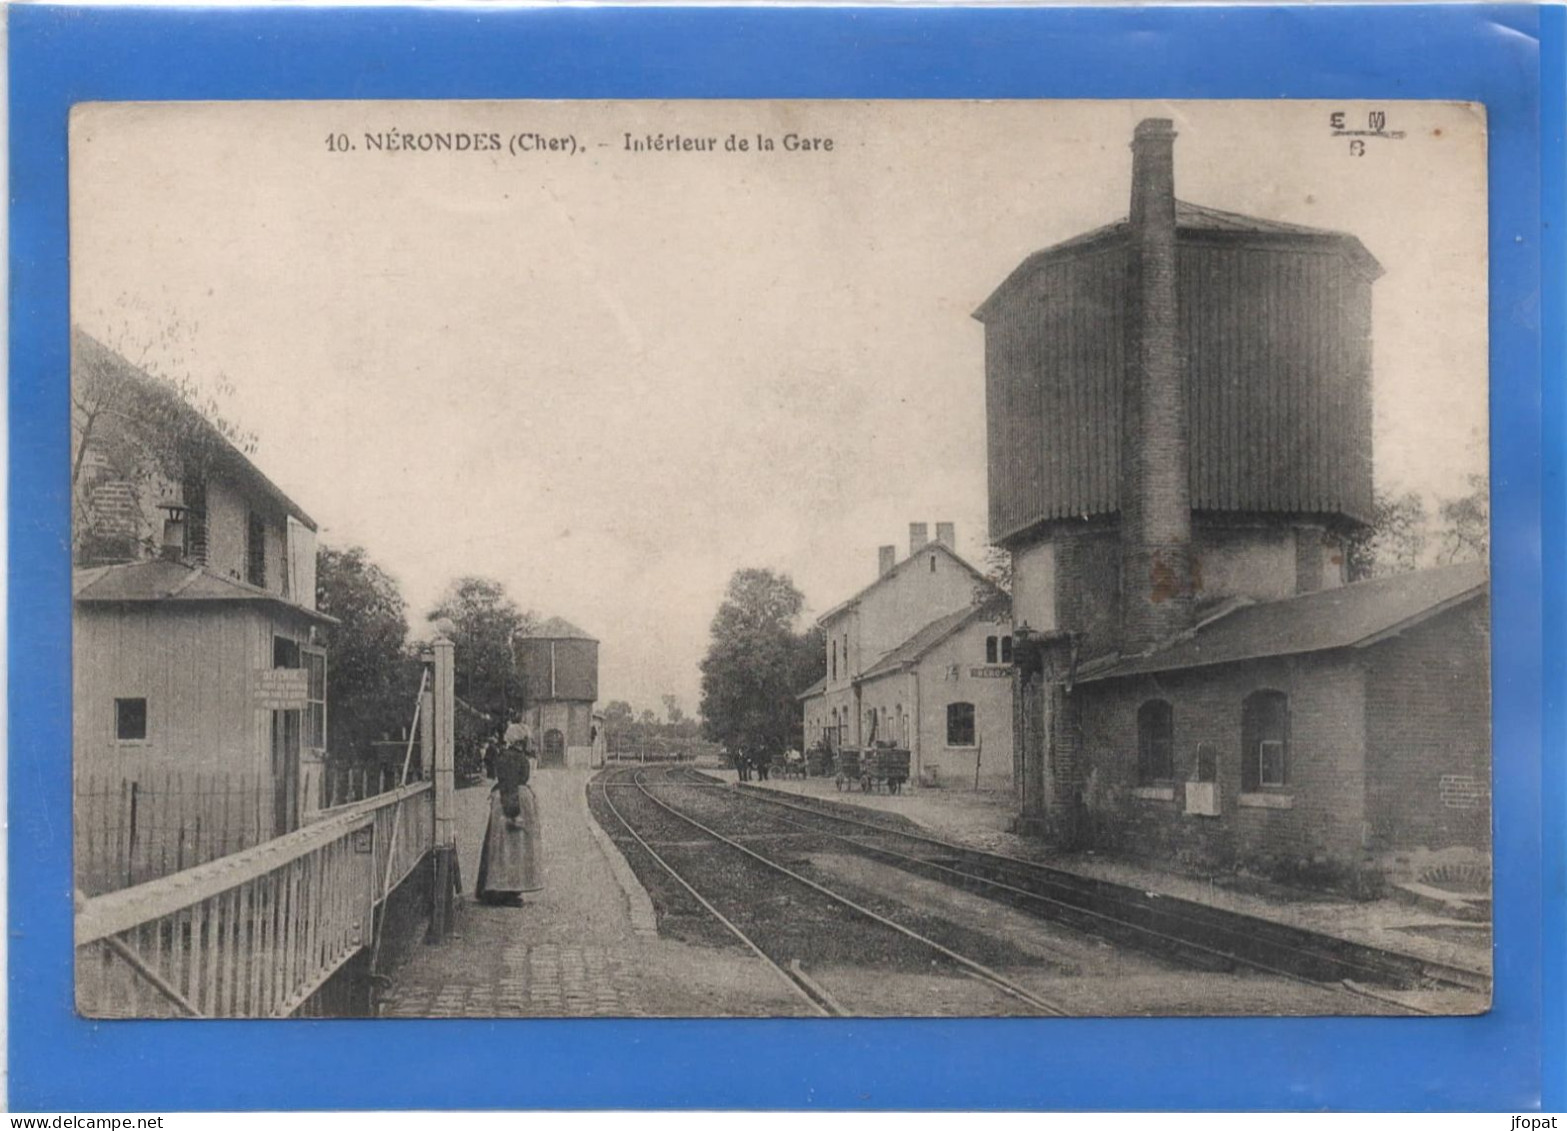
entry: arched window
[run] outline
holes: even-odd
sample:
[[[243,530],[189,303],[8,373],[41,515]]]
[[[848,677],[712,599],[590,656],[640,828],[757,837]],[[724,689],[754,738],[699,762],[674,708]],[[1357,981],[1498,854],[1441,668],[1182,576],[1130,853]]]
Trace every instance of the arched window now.
[[[1269,690],[1259,690],[1246,697],[1243,703],[1242,722],[1242,788],[1246,790],[1286,786],[1289,780],[1288,721],[1288,699],[1285,693]]]
[[[1000,651],[1000,662],[1004,664],[1009,664],[1013,662],[1013,637],[1010,635],[1006,635],[1001,638]]]
[[[565,760],[565,735],[558,729],[551,728],[543,737],[543,750],[539,765],[563,765]]]
[[[976,744],[975,709],[972,703],[959,702],[949,704],[947,708],[947,747],[971,747]]]
[[[1173,749],[1173,709],[1167,701],[1155,699],[1144,702],[1138,710],[1138,775],[1141,783],[1160,783],[1174,781]]]
[[[986,638],[985,653],[985,662],[988,664],[994,664],[998,662],[998,636],[991,635]]]

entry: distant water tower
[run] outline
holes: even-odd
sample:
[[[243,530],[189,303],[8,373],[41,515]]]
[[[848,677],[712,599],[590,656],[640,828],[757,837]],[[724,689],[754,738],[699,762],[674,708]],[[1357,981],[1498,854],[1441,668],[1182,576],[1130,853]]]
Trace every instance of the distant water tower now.
[[[516,664],[523,674],[527,699],[525,713],[542,766],[590,766],[596,737],[593,710],[598,688],[598,640],[561,618],[551,618],[514,642]]]

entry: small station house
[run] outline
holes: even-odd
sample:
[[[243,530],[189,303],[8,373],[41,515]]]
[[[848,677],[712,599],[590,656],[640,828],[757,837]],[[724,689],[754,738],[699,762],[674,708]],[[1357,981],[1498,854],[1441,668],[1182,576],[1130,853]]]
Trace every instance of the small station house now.
[[[316,609],[316,523],[244,455],[212,430],[202,474],[132,486],[91,450],[87,451],[76,521],[87,526],[73,573],[73,739],[80,842],[105,818],[122,829],[129,816],[123,800],[132,792],[141,799],[140,852],[161,857],[213,854],[213,845],[194,842],[221,834],[231,847],[292,831],[318,802],[318,775],[326,754],[326,631],[334,620]],[[122,381],[138,396],[155,398],[175,395],[94,340],[78,333],[73,378]],[[191,839],[176,846],[147,843],[165,835]]]

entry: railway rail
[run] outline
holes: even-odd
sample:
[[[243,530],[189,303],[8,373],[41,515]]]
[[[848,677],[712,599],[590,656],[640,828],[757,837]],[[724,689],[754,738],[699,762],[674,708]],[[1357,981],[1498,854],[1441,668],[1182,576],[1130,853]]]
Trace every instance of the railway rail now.
[[[732,857],[740,857],[754,871],[759,868],[835,908],[845,910],[862,923],[933,955],[934,960],[1034,1013],[1049,1016],[1069,1016],[1067,1008],[1026,988],[992,967],[936,939],[739,842],[660,799],[646,785],[644,769],[611,771],[596,782],[607,808],[641,850],[732,935],[749,950],[813,1012],[822,1016],[844,1016],[855,1012],[808,971],[798,958],[784,955],[774,940],[758,937],[736,920],[744,917],[732,907],[728,913],[718,905],[724,898],[711,891],[705,896],[691,876],[670,859],[670,841],[656,848],[616,801],[615,794],[624,791],[655,808],[642,814],[657,813],[665,821],[672,819],[701,834],[709,844],[723,846]],[[675,770],[664,775],[674,779]]]
[[[1184,900],[1156,896],[1015,857],[980,850],[751,790],[737,792],[763,808],[793,812],[779,819],[906,870],[996,898],[1027,912],[1121,943],[1205,969],[1243,967],[1412,1013],[1429,1012],[1365,987],[1361,983],[1405,989],[1434,987],[1488,993],[1490,981],[1480,974]],[[721,782],[692,771],[683,771],[689,783],[728,790]],[[915,846],[899,852],[889,842]]]

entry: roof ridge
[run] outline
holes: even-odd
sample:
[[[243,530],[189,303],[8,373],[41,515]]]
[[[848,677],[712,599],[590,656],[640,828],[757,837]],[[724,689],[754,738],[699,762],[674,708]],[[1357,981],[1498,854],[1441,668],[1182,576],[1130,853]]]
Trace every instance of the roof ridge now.
[[[1079,680],[1114,678],[1299,654],[1370,646],[1484,595],[1488,585],[1487,565],[1481,560],[1406,572],[1273,600],[1239,604],[1137,655],[1123,655],[1102,667],[1079,673]]]
[[[1234,595],[1223,600],[1218,606],[1186,628],[1170,636],[1156,642],[1147,649],[1139,653],[1116,654],[1121,658],[1150,658],[1194,638],[1204,629],[1243,609],[1282,602],[1293,598],[1284,598],[1277,602],[1259,602],[1246,595]],[[1312,594],[1297,594],[1293,596],[1308,596]]]
[[[888,580],[915,559],[919,553],[940,548],[977,579],[997,593],[1004,592],[999,586],[948,544],[939,540],[932,539],[894,564],[891,568],[857,591],[850,597],[834,605],[817,617],[815,623],[822,624],[825,620],[858,601],[873,589]]]
[[[204,565],[188,566],[188,575],[184,578],[167,594],[165,599],[175,597],[182,593],[200,577],[206,570]],[[171,562],[175,565],[185,565],[181,562]]]
[[[184,399],[169,379],[149,371],[100,339],[77,323],[72,323],[72,364],[74,372],[78,344],[82,343],[118,364],[131,379],[156,395],[173,398],[180,410],[189,413],[219,442],[224,458],[237,464],[241,474],[250,476],[260,487],[263,494],[270,494],[286,513],[315,533],[319,533],[319,524],[289,495],[232,439],[226,435],[199,409]]]

